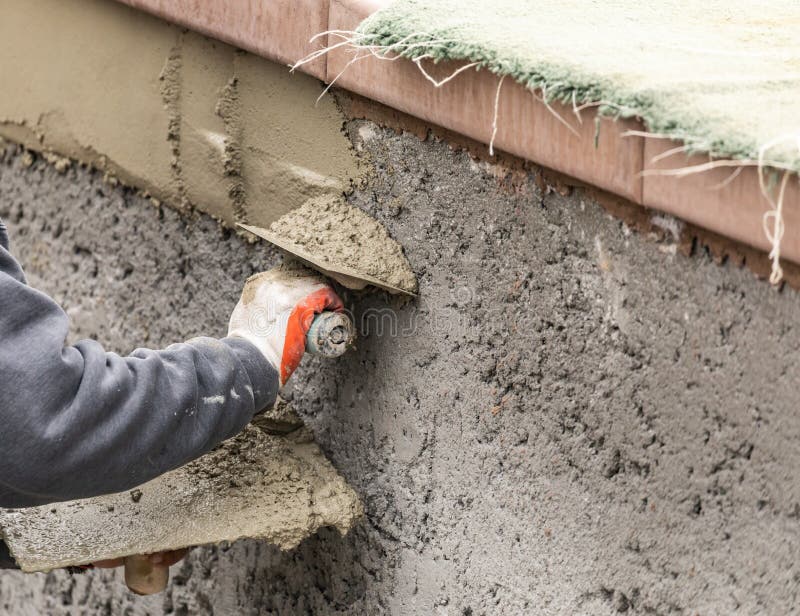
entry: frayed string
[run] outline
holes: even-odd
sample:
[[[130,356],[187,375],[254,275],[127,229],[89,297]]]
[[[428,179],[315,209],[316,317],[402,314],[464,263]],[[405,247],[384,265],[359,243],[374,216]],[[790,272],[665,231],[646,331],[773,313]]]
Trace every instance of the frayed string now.
[[[719,190],[723,188],[733,182],[741,173],[744,167],[738,167],[724,180],[710,187],[711,190]]]
[[[785,232],[785,225],[783,211],[787,186],[790,179],[797,176],[796,172],[790,165],[767,159],[766,155],[769,150],[787,142],[794,141],[800,151],[800,135],[791,134],[778,137],[765,143],[759,148],[758,159],[718,159],[698,164],[675,168],[661,169],[647,169],[640,172],[639,176],[665,176],[682,177],[721,168],[733,168],[733,172],[724,180],[711,188],[719,189],[728,185],[747,167],[757,168],[760,192],[770,205],[770,209],[762,216],[762,227],[770,247],[768,255],[771,262],[770,284],[779,285],[783,279],[783,270],[780,263],[782,243]],[[681,136],[632,130],[622,133],[623,137],[633,136],[654,139],[680,140]],[[670,149],[652,158],[651,162],[655,163],[679,152],[686,152],[703,146],[696,143]],[[778,191],[777,199],[773,199],[774,187],[769,184],[767,176],[770,171],[784,171]]]
[[[413,61],[425,78],[437,88],[441,87],[453,79],[459,74],[471,68],[478,66],[479,62],[473,62],[459,68],[446,77],[438,81],[427,72],[422,65],[422,60],[431,57],[426,55],[414,59]]]
[[[783,271],[780,264],[781,252],[781,244],[784,234],[785,228],[783,214],[783,207],[786,187],[791,174],[789,171],[784,172],[779,191],[777,202],[770,201],[774,208],[765,212],[762,219],[762,223],[765,234],[772,247],[769,256],[771,263],[771,273],[769,279],[771,284],[777,285],[783,280]]]
[[[544,104],[547,110],[563,125],[572,133],[576,136],[580,137],[579,132],[571,125],[557,112],[550,105],[547,98],[546,86],[542,86],[542,96],[538,97],[534,90],[530,90],[533,97],[538,101]],[[581,117],[578,114],[579,122]]]
[[[491,139],[489,145],[489,155],[494,157],[494,147],[493,147],[498,128],[499,104],[501,89],[506,75],[502,75],[499,80],[495,96],[494,107],[494,114],[493,118]]]
[[[764,144],[759,148],[758,173],[760,190],[773,208],[764,214],[762,221],[764,231],[771,246],[769,257],[772,263],[772,268],[769,281],[774,285],[779,284],[783,277],[783,271],[780,264],[781,246],[785,228],[783,214],[783,208],[786,188],[790,177],[794,174],[791,169],[785,170],[778,193],[777,201],[773,201],[771,196],[772,192],[767,184],[766,175],[765,155],[768,150],[778,145],[784,144],[788,141],[794,141],[800,151],[800,134],[778,137]]]

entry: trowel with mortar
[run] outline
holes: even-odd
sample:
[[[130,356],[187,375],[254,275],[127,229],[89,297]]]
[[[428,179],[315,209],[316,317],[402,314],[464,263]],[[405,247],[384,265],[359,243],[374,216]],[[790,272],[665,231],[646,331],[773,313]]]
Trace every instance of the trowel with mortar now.
[[[131,492],[18,511],[0,511],[0,530],[22,570],[36,572],[125,556],[125,581],[133,591],[143,595],[159,592],[167,586],[169,571],[136,554],[148,554],[191,546],[231,542],[244,537],[259,538],[287,550],[324,525],[346,532],[363,513],[358,497],[330,465],[297,415],[284,403],[279,403],[243,432],[214,451]],[[415,295],[417,281],[399,246],[376,220],[340,199],[311,200],[272,224],[269,229],[244,224],[240,227],[267,240],[314,269],[354,290],[371,285],[396,294]],[[306,352],[323,357],[339,357],[351,346],[355,335],[353,323],[342,313],[324,313],[316,317],[306,339]]]
[[[379,222],[360,209],[349,204],[339,196],[323,196],[310,199],[298,208],[284,215],[266,228],[242,224],[237,226],[273,244],[308,266],[335,280],[345,287],[357,290],[371,285],[394,294],[416,295],[417,281],[399,243],[393,239]]]

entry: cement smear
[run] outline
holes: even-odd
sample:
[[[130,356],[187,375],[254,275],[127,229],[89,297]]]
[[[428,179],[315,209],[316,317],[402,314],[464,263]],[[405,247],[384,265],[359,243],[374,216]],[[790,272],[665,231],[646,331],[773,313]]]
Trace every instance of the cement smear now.
[[[358,498],[331,466],[305,429],[293,426],[289,436],[270,436],[265,430],[252,427],[200,459],[148,483],[131,492],[16,511],[0,510],[0,523],[9,546],[19,565],[26,571],[41,571],[103,559],[235,540],[245,537],[260,538],[283,549],[292,548],[323,526],[333,527],[346,534],[363,512]],[[282,418],[279,425],[286,426],[287,420]]]
[[[330,271],[351,271],[382,282],[386,285],[412,293],[417,291],[416,277],[403,253],[402,246],[390,237],[384,226],[360,209],[349,204],[339,197],[324,196],[311,199],[283,216],[270,226],[270,231],[281,239],[298,247],[295,254],[312,256],[314,263]]]
[[[103,0],[30,0],[5,3],[0,24],[0,134],[35,149],[67,156],[90,164],[163,201],[184,208],[194,207],[229,223],[243,220],[263,227],[313,196],[343,193],[362,175],[358,162],[342,130],[342,116],[329,96],[314,104],[323,86],[316,80],[301,74],[290,74],[287,68],[171,25],[117,3]]]

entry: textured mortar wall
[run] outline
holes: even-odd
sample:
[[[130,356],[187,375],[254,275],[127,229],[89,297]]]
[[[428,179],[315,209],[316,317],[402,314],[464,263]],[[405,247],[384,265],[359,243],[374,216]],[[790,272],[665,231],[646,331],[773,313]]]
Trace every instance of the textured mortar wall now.
[[[791,290],[780,294],[742,270],[675,254],[675,246],[631,233],[580,192],[542,195],[532,180],[513,184],[496,180],[501,173],[439,143],[394,134],[363,121],[347,126],[361,154],[370,157],[375,174],[350,200],[377,217],[404,246],[420,282],[420,299],[399,309],[398,336],[375,334],[375,310],[387,308],[385,296],[346,296],[373,325],[354,353],[331,365],[307,359],[289,393],[334,464],[364,500],[367,516],[347,538],[325,530],[288,554],[252,541],[197,550],[176,570],[167,594],[145,599],[129,596],[115,573],[97,572],[74,579],[60,572],[43,575],[0,574],[0,608],[11,614],[614,614],[786,614],[794,610],[798,588],[800,531],[798,368],[798,297]],[[159,345],[198,334],[220,335],[245,276],[280,259],[265,245],[248,246],[203,216],[185,220],[169,209],[157,209],[127,190],[104,185],[99,175],[74,167],[59,175],[51,166],[9,152],[0,166],[0,210],[33,283],[63,302],[75,325],[75,335],[97,337],[119,352],[141,344]]]

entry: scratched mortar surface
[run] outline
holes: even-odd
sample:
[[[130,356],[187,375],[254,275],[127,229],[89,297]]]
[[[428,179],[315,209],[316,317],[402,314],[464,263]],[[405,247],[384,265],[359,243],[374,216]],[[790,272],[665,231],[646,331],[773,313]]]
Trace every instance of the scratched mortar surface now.
[[[342,131],[342,118],[330,96],[314,103],[322,88],[320,82],[303,74],[289,74],[287,68],[167,23],[116,2],[105,0],[17,0],[4,4],[0,28],[0,134],[31,147],[85,161],[154,196],[185,208],[194,207],[227,222],[247,222],[264,227],[309,198],[327,194],[342,194],[362,173]]]
[[[257,537],[283,549],[291,549],[322,527],[337,528],[342,534],[350,530],[362,512],[358,498],[326,460],[310,433],[302,425],[281,437],[251,426],[205,456],[129,491],[117,494],[20,510],[0,510],[0,528],[15,560],[24,571],[48,571],[65,566],[87,564],[94,561],[236,540],[245,537]],[[276,417],[271,412],[259,418],[259,423],[274,427],[286,414],[284,404],[284,413]]]
[[[254,541],[197,550],[176,570],[166,595],[145,599],[129,596],[116,573],[94,572],[85,576],[0,574],[0,606],[9,614],[548,614],[787,614],[795,610],[800,573],[800,491],[795,472],[800,463],[798,296],[793,292],[778,293],[745,270],[717,266],[704,256],[676,256],[673,246],[633,234],[581,193],[543,195],[532,182],[502,187],[492,170],[441,144],[393,134],[362,121],[348,124],[357,146],[371,158],[375,176],[349,200],[382,221],[404,248],[419,279],[420,297],[392,315],[383,296],[357,298],[362,331],[356,351],[334,364],[307,358],[287,394],[337,468],[363,499],[367,516],[346,538],[325,530],[288,554]],[[279,259],[269,246],[247,245],[202,216],[190,221],[101,182],[100,175],[72,167],[63,174],[38,160],[25,169],[25,156],[7,154],[0,167],[0,215],[8,220],[15,248],[35,284],[64,303],[79,336],[92,336],[121,351],[201,334],[220,335],[245,278]]]

